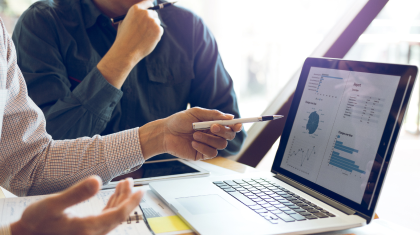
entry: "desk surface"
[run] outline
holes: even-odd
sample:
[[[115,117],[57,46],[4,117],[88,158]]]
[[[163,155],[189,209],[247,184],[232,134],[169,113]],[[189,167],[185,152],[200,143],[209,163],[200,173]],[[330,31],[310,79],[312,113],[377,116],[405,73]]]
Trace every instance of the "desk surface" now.
[[[238,172],[238,173],[253,172],[258,171],[258,170],[254,168],[237,162],[221,157],[216,157],[216,158],[208,160],[205,161],[205,162],[221,167]],[[1,189],[0,191],[0,198],[4,198],[5,197]],[[187,234],[181,234],[184,235],[194,235],[194,233],[189,233]],[[375,215],[375,219],[379,218],[377,217],[379,216]]]

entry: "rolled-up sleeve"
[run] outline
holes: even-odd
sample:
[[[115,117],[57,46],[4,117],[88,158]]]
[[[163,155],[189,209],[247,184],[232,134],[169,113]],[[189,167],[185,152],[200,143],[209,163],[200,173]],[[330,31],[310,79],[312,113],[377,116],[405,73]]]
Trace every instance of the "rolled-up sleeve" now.
[[[78,66],[74,64],[66,65],[62,50],[67,50],[60,47],[60,41],[55,33],[59,27],[55,25],[60,23],[54,20],[53,13],[47,10],[41,14],[38,9],[33,8],[27,11],[20,17],[13,34],[13,39],[17,48],[18,61],[30,91],[29,95],[43,111],[48,122],[47,129],[54,139],[70,139],[82,136],[91,136],[102,132],[111,118],[116,105],[124,93],[107,82],[96,66],[82,78],[73,78],[69,76],[67,66]],[[69,79],[73,79],[79,83],[73,91]]]
[[[45,194],[57,192],[62,190],[91,175],[99,175],[105,183],[129,169],[134,170],[139,168],[144,161],[139,140],[138,128],[106,136],[95,135],[92,139],[87,137],[71,140],[54,141],[46,131],[46,122],[42,112],[28,96],[25,82],[16,62],[16,55],[13,43],[5,30],[1,21],[0,45],[0,89],[8,89],[8,97],[5,109],[2,132],[0,142],[0,185],[18,196]]]

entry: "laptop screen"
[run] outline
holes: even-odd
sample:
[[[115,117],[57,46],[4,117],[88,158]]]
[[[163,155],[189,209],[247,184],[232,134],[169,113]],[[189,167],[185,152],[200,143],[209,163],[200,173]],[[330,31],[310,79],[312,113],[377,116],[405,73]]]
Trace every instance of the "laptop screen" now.
[[[320,66],[316,63],[307,63],[301,75],[286,125],[291,125],[284,130],[275,163],[280,165],[281,171],[291,173],[294,179],[309,181],[320,188],[328,190],[333,199],[338,199],[334,195],[339,195],[345,199],[357,204],[368,210],[372,199],[371,195],[375,188],[377,176],[384,162],[378,155],[380,149],[389,145],[392,130],[395,129],[395,122],[396,116],[390,121],[391,109],[396,109],[396,113],[400,112],[402,100],[407,89],[407,80],[402,83],[402,75],[395,72],[389,72],[373,67],[369,69],[356,69],[363,62],[355,62],[350,66],[338,66],[336,62],[333,66]],[[386,136],[388,140],[383,140],[387,124],[389,132]],[[397,93],[399,100],[395,101]],[[279,162],[279,154],[282,154]]]
[[[361,203],[362,199],[379,145],[400,78],[397,76],[312,67],[309,74],[302,96],[286,149],[286,156],[281,163],[281,167],[302,177],[341,195],[357,203]]]

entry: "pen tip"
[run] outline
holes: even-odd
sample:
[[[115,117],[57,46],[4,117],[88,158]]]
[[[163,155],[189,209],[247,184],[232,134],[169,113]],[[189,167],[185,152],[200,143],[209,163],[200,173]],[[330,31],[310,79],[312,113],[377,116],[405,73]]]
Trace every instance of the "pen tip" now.
[[[273,115],[273,120],[279,119],[285,117],[282,115]]]

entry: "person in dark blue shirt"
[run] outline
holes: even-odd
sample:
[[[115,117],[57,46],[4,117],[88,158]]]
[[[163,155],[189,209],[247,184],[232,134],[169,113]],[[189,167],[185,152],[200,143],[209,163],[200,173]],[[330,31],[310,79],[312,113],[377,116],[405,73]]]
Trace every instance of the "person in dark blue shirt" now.
[[[216,109],[240,118],[233,82],[222,62],[215,39],[209,30],[198,16],[188,10],[175,6],[167,7],[156,12],[146,9],[164,1],[141,0],[44,0],[35,3],[20,17],[13,34],[13,40],[17,48],[18,62],[27,83],[29,95],[44,112],[47,122],[47,131],[55,139],[71,139],[98,134],[105,135],[139,126],[186,109],[188,104],[209,109]],[[246,135],[242,130],[219,155],[226,156],[238,153]],[[110,18],[126,14],[126,18],[118,25],[113,25]]]

